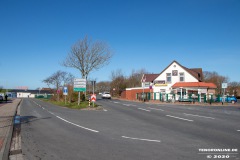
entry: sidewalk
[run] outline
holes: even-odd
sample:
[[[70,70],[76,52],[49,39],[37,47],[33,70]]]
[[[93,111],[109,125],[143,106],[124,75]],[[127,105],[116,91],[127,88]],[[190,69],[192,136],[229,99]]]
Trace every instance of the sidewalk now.
[[[17,108],[21,101],[21,99],[16,99],[12,101],[8,101],[8,103],[6,103],[2,102],[0,105],[0,160],[8,160],[8,158],[10,147],[11,140],[12,136],[13,128],[13,124],[15,113],[16,115]]]

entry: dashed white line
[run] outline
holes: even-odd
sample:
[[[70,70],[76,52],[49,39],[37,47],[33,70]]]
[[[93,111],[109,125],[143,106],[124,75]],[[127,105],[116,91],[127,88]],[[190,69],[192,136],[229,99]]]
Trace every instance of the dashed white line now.
[[[120,103],[118,102],[112,102],[115,103]]]
[[[48,111],[50,114],[55,115],[53,112]]]
[[[240,130],[236,130],[239,132],[240,132]]]
[[[184,113],[185,115],[190,116],[194,116],[204,118],[214,119],[216,118],[203,116],[197,115],[196,115]]]
[[[193,120],[187,119],[182,118],[169,115],[165,115],[168,117],[179,119],[187,121],[193,122]]]
[[[151,111],[146,109],[140,108],[137,109],[145,111],[149,112]]]
[[[58,116],[55,116],[58,118],[68,123],[83,129],[91,131],[96,133],[99,132],[99,131],[88,128],[81,126],[66,120]]]
[[[150,109],[155,110],[163,111],[165,110],[155,108],[147,107]]]
[[[135,140],[147,141],[152,142],[158,142],[158,143],[162,141],[158,140],[144,139],[131,137],[122,136],[122,138],[130,139]]]

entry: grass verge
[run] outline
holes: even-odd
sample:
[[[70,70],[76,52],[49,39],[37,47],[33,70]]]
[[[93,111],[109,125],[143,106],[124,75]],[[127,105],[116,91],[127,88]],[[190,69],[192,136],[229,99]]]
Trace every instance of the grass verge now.
[[[59,101],[47,100],[43,100],[50,103],[51,103],[55,105],[69,108],[74,109],[87,109],[89,108],[94,109],[98,109],[100,108],[99,105],[98,106],[95,102],[94,104],[94,108],[92,103],[90,103],[90,107],[89,105],[89,102],[87,101],[83,101],[82,103],[82,100],[78,106],[78,102],[74,102],[70,103],[66,102],[66,105],[65,102]]]

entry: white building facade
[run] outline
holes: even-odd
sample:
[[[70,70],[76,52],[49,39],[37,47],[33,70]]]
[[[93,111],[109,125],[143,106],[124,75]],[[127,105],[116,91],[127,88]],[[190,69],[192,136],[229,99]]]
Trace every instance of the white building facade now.
[[[192,73],[185,67],[184,67],[177,62],[175,61],[173,61],[166,69],[162,71],[159,75],[153,82],[153,84],[152,89],[153,87],[153,92],[157,92],[164,93],[168,94],[173,92],[172,86],[176,83],[179,82],[199,82],[199,79],[198,79],[190,73]],[[202,73],[196,73],[198,75]]]

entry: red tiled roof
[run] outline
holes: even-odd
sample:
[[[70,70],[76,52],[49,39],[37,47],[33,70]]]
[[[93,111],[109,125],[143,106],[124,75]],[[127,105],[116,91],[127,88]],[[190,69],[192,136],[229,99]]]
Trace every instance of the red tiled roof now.
[[[197,87],[202,88],[212,88],[214,89],[218,87],[216,85],[212,83],[200,82],[178,82],[176,83],[171,87],[173,88],[177,88],[184,87],[182,88],[187,87],[194,87],[199,88]]]

